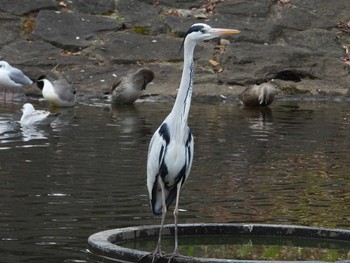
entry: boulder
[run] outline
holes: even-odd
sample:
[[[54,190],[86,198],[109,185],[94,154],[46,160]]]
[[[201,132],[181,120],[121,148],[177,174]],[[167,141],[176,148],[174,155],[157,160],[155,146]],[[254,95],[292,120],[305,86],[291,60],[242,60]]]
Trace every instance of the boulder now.
[[[300,94],[309,93],[313,95],[336,94],[347,95],[350,85],[349,69],[350,65],[350,23],[348,13],[350,9],[350,0],[329,1],[309,0],[272,1],[236,0],[225,1],[189,0],[135,0],[125,1],[103,0],[81,0],[67,1],[45,0],[2,0],[0,7],[0,59],[4,59],[26,71],[31,78],[56,68],[70,81],[72,81],[79,92],[101,97],[108,93],[116,77],[141,67],[149,67],[155,74],[155,78],[147,87],[146,93],[175,96],[181,76],[183,54],[180,50],[184,35],[192,24],[203,22],[215,27],[225,27],[241,30],[240,34],[226,37],[225,41],[214,40],[209,43],[199,43],[195,51],[195,94],[214,96],[236,96],[246,85],[257,84],[274,79],[283,91],[296,91]]]
[[[2,11],[17,15],[25,15],[29,13],[38,11],[42,9],[57,9],[58,7],[57,1],[53,0],[1,0],[0,9]]]
[[[73,10],[78,12],[90,14],[106,14],[113,13],[115,10],[115,1],[113,0],[74,0],[67,3],[72,6]]]
[[[32,34],[36,37],[40,38],[58,47],[71,51],[78,51],[92,45],[98,38],[99,33],[118,29],[122,25],[116,20],[108,17],[98,16],[76,13],[70,13],[63,11],[62,12],[46,10],[40,11],[36,20],[36,27]]]
[[[118,18],[123,23],[126,28],[132,28],[136,32],[140,34],[147,35],[156,35],[166,33],[166,28],[160,17],[161,13],[161,9],[157,6],[152,5],[134,0],[130,0],[126,1],[118,1],[117,6],[116,5]]]
[[[101,62],[106,61],[115,64],[134,64],[138,63],[169,62],[175,62],[182,61],[182,56],[180,51],[182,40],[162,35],[163,36],[147,36],[124,31],[125,32],[112,32],[105,35],[103,42],[99,42],[83,51],[82,54]],[[197,50],[203,56],[211,56],[206,52],[204,50],[204,46],[200,45]]]

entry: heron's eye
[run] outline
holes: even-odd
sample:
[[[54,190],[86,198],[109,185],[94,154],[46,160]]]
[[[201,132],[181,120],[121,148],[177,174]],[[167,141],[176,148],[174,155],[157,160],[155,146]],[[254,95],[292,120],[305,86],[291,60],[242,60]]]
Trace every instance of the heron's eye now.
[[[203,35],[204,33],[205,35],[206,31],[205,29],[201,29],[200,31]]]

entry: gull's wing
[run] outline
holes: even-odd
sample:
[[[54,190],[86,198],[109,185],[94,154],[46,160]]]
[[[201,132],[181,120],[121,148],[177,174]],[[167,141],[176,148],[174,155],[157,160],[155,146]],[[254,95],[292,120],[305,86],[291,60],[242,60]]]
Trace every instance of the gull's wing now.
[[[67,80],[63,79],[59,79],[55,81],[53,81],[53,87],[55,91],[62,100],[69,102],[74,102],[75,100],[75,89],[69,84]]]
[[[29,85],[33,83],[28,77],[24,75],[22,71],[16,68],[13,68],[9,69],[9,78],[13,81],[18,84],[25,85]]]

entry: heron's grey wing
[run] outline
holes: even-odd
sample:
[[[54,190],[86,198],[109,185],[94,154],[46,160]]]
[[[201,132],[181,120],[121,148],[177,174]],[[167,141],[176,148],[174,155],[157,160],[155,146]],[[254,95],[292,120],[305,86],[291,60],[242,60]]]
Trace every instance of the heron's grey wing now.
[[[53,86],[55,91],[59,96],[62,100],[69,102],[73,102],[75,99],[75,91],[73,87],[64,79],[59,79],[53,82]]]
[[[25,85],[29,85],[33,83],[28,77],[24,75],[22,71],[16,68],[11,68],[9,72],[9,76],[11,80],[18,84]]]
[[[162,204],[162,197],[160,189],[157,183],[157,179],[160,174],[161,166],[166,152],[167,142],[165,138],[160,133],[160,128],[154,134],[150,142],[148,151],[147,168],[147,186],[149,194],[150,202],[154,214],[157,215],[161,214]]]
[[[188,177],[189,176],[192,165],[194,150],[194,139],[190,129],[189,128],[188,137],[188,138],[186,142],[186,166],[187,164],[186,171],[186,181]]]
[[[159,134],[158,129],[154,134],[150,142],[148,151],[147,166],[147,181],[148,189],[151,190],[156,180],[156,178],[159,173],[161,162],[162,162],[164,157],[166,144],[163,139]]]

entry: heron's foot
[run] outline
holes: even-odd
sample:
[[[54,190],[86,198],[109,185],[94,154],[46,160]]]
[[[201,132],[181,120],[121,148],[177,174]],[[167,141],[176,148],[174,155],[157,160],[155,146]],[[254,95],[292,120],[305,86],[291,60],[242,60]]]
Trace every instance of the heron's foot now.
[[[167,254],[163,251],[162,251],[160,246],[157,246],[154,252],[152,252],[152,263],[156,262],[157,258],[161,258],[165,256]]]
[[[172,254],[168,254],[165,256],[169,257],[168,262],[169,263],[171,263],[175,257],[186,257],[184,256],[181,254],[180,254],[178,250],[175,250]]]
[[[148,254],[141,256],[143,257],[138,258],[138,262],[143,262],[144,258],[146,261],[144,262],[150,262],[147,259],[147,258],[152,257],[152,261],[151,262],[153,263],[157,261],[157,259],[161,258],[166,256],[166,253],[163,251],[161,251],[160,247],[157,247],[153,252],[147,253]]]

